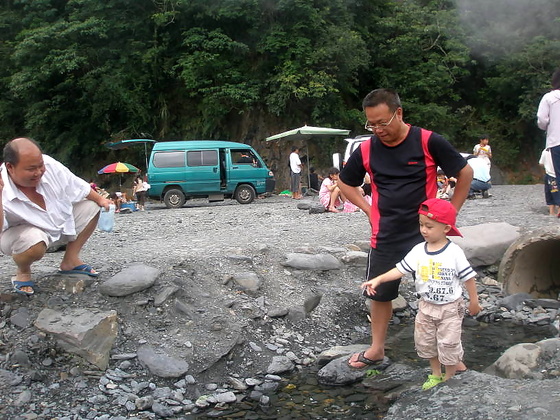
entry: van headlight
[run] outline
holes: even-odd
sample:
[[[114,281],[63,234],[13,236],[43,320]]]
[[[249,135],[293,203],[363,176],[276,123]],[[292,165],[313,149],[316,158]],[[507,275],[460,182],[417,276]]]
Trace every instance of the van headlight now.
[[[269,171],[268,174],[270,177],[274,177],[274,173],[271,171]]]

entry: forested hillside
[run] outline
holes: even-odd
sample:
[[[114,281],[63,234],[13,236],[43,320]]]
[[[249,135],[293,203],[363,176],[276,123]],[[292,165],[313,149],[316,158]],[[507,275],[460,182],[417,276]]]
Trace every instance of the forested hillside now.
[[[143,159],[143,148],[110,152],[103,144],[120,139],[145,137],[157,140],[196,139],[221,139],[251,143],[267,160],[272,169],[284,167],[290,144],[264,144],[265,137],[305,124],[350,129],[353,135],[364,134],[360,99],[376,87],[392,87],[401,93],[406,121],[438,131],[463,151],[471,151],[479,133],[489,133],[496,165],[524,174],[516,180],[527,177],[544,144],[544,134],[536,127],[535,114],[541,95],[549,89],[551,73],[560,65],[560,0],[100,0],[3,0],[0,6],[0,134],[2,143],[15,136],[28,135],[39,141],[47,151],[86,178],[111,160],[129,160],[141,166]],[[315,166],[328,167],[331,153],[344,149],[341,139],[311,140],[309,152]]]

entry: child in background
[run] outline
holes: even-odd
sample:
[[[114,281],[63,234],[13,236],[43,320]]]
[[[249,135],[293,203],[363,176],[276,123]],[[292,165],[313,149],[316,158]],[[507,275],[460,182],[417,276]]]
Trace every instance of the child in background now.
[[[400,279],[404,273],[412,273],[415,279],[416,292],[420,297],[415,324],[414,340],[418,356],[430,361],[431,373],[421,388],[427,390],[454,376],[464,353],[461,341],[461,330],[464,313],[464,305],[461,285],[464,284],[469,296],[469,313],[475,315],[481,311],[475,281],[476,274],[468,262],[464,253],[460,247],[449,240],[446,236],[462,236],[455,226],[456,218],[456,211],[452,204],[445,200],[434,198],[422,202],[419,211],[420,232],[426,241],[415,246],[393,269],[362,284],[362,288],[366,288],[368,293],[375,294],[379,284]],[[442,364],[446,372],[442,375]]]
[[[449,187],[449,183],[447,177],[443,171],[442,169],[438,169],[437,174],[437,186],[438,188],[436,197],[439,198],[444,199],[448,199],[450,198],[448,192]]]
[[[484,134],[484,135],[479,136],[479,144],[475,145],[473,149],[473,154],[477,157],[483,159],[490,169],[491,165],[492,152],[489,143],[488,135]]]
[[[345,200],[341,195],[340,189],[338,188],[337,184],[339,172],[339,169],[335,167],[331,167],[328,172],[328,176],[324,179],[321,185],[319,192],[319,200],[324,207],[327,211],[332,212],[338,213],[341,211],[337,208],[342,206]]]

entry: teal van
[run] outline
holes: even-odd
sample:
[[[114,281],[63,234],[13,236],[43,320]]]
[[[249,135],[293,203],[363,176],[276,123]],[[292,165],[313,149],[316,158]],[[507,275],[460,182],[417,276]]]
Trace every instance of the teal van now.
[[[226,198],[235,198],[240,204],[249,204],[260,194],[273,191],[275,184],[274,176],[257,152],[249,145],[234,142],[206,140],[195,140],[191,141],[175,141],[155,143],[150,156],[147,175],[150,186],[148,193],[149,197],[163,201],[168,208],[181,208],[187,199],[207,197],[211,201],[222,201]]]

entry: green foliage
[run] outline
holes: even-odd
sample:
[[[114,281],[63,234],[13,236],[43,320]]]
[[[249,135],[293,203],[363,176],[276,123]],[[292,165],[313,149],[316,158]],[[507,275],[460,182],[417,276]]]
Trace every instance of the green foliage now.
[[[496,165],[518,168],[520,159],[536,160],[545,136],[535,125],[535,111],[541,96],[549,89],[550,77],[560,61],[559,11],[550,0],[452,0],[105,0],[19,0],[0,4],[0,135],[5,140],[20,135],[30,135],[41,142],[47,151],[87,176],[110,159],[140,159],[142,150],[109,151],[102,145],[110,140],[146,136],[161,140],[197,138],[218,138],[249,142],[262,151],[264,137],[304,124],[352,129],[352,135],[363,134],[363,115],[359,106],[364,95],[378,87],[393,87],[401,93],[406,121],[440,132],[463,151],[471,151],[479,133],[489,133]],[[330,153],[343,150],[344,144],[327,139],[311,142],[310,150],[321,165],[330,166]],[[270,156],[280,161],[285,157],[277,153]]]

